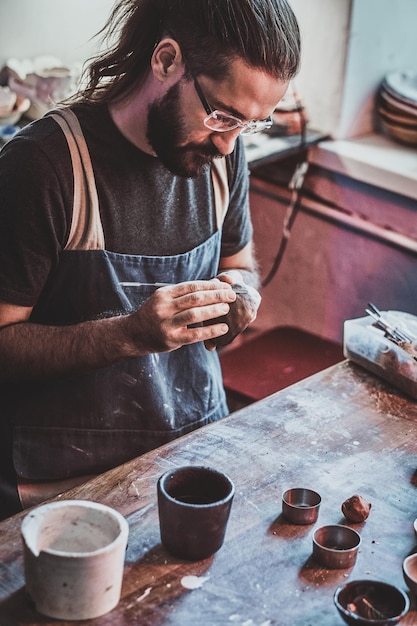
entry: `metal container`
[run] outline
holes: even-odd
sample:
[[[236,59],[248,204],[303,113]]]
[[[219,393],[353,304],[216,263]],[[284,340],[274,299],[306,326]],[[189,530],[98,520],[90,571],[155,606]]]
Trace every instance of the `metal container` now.
[[[285,518],[292,523],[297,524],[312,524],[317,520],[322,497],[316,492],[312,490],[304,488],[293,488],[284,492],[282,499],[282,512]]]
[[[356,560],[358,549],[361,543],[361,537],[355,530],[343,525],[329,525],[320,527],[314,532],[313,539],[313,556],[320,564],[329,569],[338,569],[349,568],[353,566]]]

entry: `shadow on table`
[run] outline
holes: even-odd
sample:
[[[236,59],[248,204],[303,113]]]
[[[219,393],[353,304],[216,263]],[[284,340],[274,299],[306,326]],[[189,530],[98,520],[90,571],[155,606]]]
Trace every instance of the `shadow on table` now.
[[[270,534],[289,540],[299,539],[312,531],[312,525],[310,524],[300,525],[289,523],[283,515],[284,514],[280,514],[269,526],[269,534]]]
[[[51,622],[51,618],[49,618],[42,616],[36,611],[35,606],[27,592],[25,587],[23,587],[14,593],[6,600],[0,603],[0,622],[1,626],[21,626],[33,624],[47,624]]]
[[[299,572],[299,578],[306,583],[313,584],[316,586],[335,586],[343,583],[347,581],[353,568],[335,569],[327,569],[322,567],[311,555],[305,562]]]

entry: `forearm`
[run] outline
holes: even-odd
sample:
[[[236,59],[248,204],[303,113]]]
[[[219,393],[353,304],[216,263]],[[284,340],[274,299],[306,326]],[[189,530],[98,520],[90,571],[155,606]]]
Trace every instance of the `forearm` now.
[[[245,284],[250,286],[258,290],[260,287],[260,281],[259,274],[256,268],[250,269],[237,267],[232,270],[227,270],[227,273],[234,271],[238,272],[241,276]]]
[[[230,275],[231,279],[226,282],[243,282],[259,291],[260,285],[260,280],[258,268],[255,256],[253,251],[253,247],[252,243],[250,243],[237,254],[230,257],[221,257],[219,265],[218,275],[221,279],[222,274]]]
[[[223,322],[209,326],[204,326],[205,321],[227,314],[236,297],[231,287],[220,280],[187,282],[160,288],[135,312],[125,315],[64,326],[49,326],[23,321],[15,316],[14,321],[5,322],[0,331],[0,381],[30,380],[78,374],[109,366],[127,358],[138,357],[153,353],[172,351],[182,346],[214,338],[227,333],[229,327]]]
[[[8,325],[0,330],[0,381],[48,378],[82,373],[111,365],[124,358],[132,356],[132,347],[126,339],[124,326],[126,322],[122,317],[94,321],[68,326],[49,326],[25,322]]]

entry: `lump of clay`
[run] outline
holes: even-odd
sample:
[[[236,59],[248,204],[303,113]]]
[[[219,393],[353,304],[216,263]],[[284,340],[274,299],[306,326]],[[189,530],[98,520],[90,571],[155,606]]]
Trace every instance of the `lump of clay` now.
[[[368,502],[361,496],[359,495],[354,495],[344,501],[341,507],[342,512],[347,519],[353,522],[361,522],[367,519],[369,515],[372,504]]]

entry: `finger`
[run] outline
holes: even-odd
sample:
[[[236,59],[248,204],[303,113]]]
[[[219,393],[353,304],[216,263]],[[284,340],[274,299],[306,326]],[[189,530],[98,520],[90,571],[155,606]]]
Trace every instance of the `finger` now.
[[[212,278],[214,279],[206,280],[188,281],[160,288],[160,290],[169,291],[173,297],[179,297],[195,293],[215,291],[221,290],[230,291],[232,286],[227,282],[222,281],[216,278]]]
[[[197,324],[214,323],[224,322],[224,317],[230,312],[230,305],[227,303],[220,303],[220,304],[205,306],[200,306],[182,310],[174,315],[172,322],[176,327],[186,326],[188,327]]]
[[[176,314],[184,311],[193,310],[202,307],[206,307],[222,303],[231,303],[236,301],[236,295],[230,285],[214,280],[212,281],[207,281],[188,283],[180,283],[176,285],[159,288],[153,295],[153,303],[157,316],[162,319],[171,318]],[[192,320],[189,318],[180,318],[187,324],[207,319],[207,315]],[[221,309],[219,314],[215,310],[213,315],[222,314],[223,309]],[[203,285],[203,289],[199,288]]]
[[[191,344],[201,342],[208,343],[215,346],[215,341],[228,333],[229,329],[228,325],[223,323],[210,326],[193,327],[192,329],[180,330],[176,337],[179,345]]]
[[[224,347],[228,345],[232,342],[235,337],[234,335],[230,333],[230,327],[229,332],[223,335],[217,337],[213,339],[208,340],[204,342],[207,350],[212,351],[220,347]]]
[[[206,350],[211,351],[212,351],[216,350],[217,346],[216,341],[215,339],[211,339],[204,342],[204,343]]]
[[[212,317],[217,317],[225,314],[229,311],[230,305],[236,301],[236,293],[231,289],[212,290],[198,291],[175,297],[171,297],[169,305],[174,314],[180,315],[179,319],[188,324],[203,321]]]

